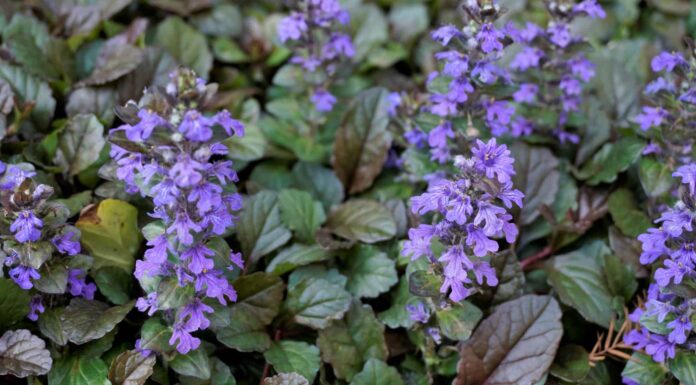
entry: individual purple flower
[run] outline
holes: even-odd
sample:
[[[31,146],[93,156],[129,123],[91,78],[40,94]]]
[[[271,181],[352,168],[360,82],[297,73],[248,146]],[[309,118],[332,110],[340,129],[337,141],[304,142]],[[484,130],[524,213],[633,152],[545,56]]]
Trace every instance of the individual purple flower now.
[[[544,54],[541,50],[531,47],[525,47],[521,52],[517,54],[510,64],[510,68],[521,71],[525,71],[531,68],[535,68],[539,67],[541,59],[543,58]]]
[[[176,347],[177,351],[181,354],[186,354],[192,350],[196,350],[200,346],[201,340],[191,335],[190,331],[186,330],[185,326],[182,324],[175,324],[172,335],[169,341],[169,345],[177,345]]]
[[[652,127],[659,127],[666,118],[667,118],[668,114],[664,109],[657,107],[649,107],[645,106],[647,107],[643,107],[643,112],[635,118],[636,123],[640,124],[641,130],[646,131]]]
[[[454,37],[462,34],[455,26],[451,25],[445,25],[433,31],[431,35],[433,40],[437,41],[439,43],[444,46],[447,46]]]
[[[513,95],[515,102],[520,103],[529,103],[527,104],[533,103],[536,99],[538,91],[538,86],[534,84],[524,83],[526,84],[521,84],[519,88]]]
[[[658,55],[654,57],[651,63],[652,69],[655,72],[672,72],[678,66],[684,66],[688,65],[687,61],[684,58],[680,53],[673,53],[663,52]]]
[[[692,163],[679,167],[673,174],[672,176],[681,178],[681,183],[688,186],[689,191],[691,195],[696,196],[696,163]]]
[[[415,305],[410,304],[405,306],[409,314],[409,318],[413,321],[421,323],[427,323],[431,315],[422,302],[419,302]]]
[[[332,94],[325,90],[321,89],[318,89],[313,92],[311,99],[315,106],[317,111],[324,112],[330,112],[333,108],[337,100]]]
[[[41,236],[41,229],[43,226],[43,221],[35,216],[34,212],[27,210],[19,212],[16,218],[12,223],[9,230],[14,233],[17,241],[22,243],[38,241]]]
[[[653,334],[650,342],[646,345],[645,350],[656,362],[664,362],[668,358],[674,358],[676,353],[676,344],[670,341],[665,337],[657,334]]]
[[[138,310],[142,312],[147,312],[147,316],[153,316],[158,309],[157,304],[157,294],[158,293],[154,292],[149,294],[145,297],[138,298],[135,305]]]
[[[492,24],[486,23],[481,26],[481,28],[476,37],[483,52],[488,53],[495,51],[500,51],[503,49],[503,45],[501,41],[505,36],[502,32],[498,31]]]
[[[196,330],[209,328],[210,321],[206,318],[205,313],[212,313],[214,312],[213,308],[205,304],[199,299],[196,298],[190,303],[183,307],[179,315],[179,322],[182,322],[184,330]]]
[[[556,23],[549,27],[547,31],[549,34],[551,42],[560,47],[563,48],[567,47],[572,41],[572,36],[569,28],[566,24],[562,23]]]
[[[68,277],[67,286],[70,293],[74,296],[80,296],[86,299],[92,300],[96,291],[96,285],[93,283],[86,283],[85,278],[85,272],[81,269],[70,269],[68,273]]]
[[[676,92],[674,85],[661,76],[655,80],[647,85],[645,89],[645,93],[649,95],[654,95],[662,91],[666,91],[672,93]]]
[[[28,319],[32,321],[37,321],[39,317],[39,314],[43,314],[46,310],[43,304],[42,298],[39,294],[32,297],[29,306],[30,306],[30,310],[27,316]]]
[[[37,270],[32,267],[23,265],[19,265],[9,270],[9,275],[19,287],[25,290],[30,290],[33,286],[32,280],[37,280],[41,277]]]
[[[479,140],[476,141],[476,146],[472,151],[475,158],[475,162],[474,166],[477,170],[481,171],[489,178],[496,178],[499,182],[504,183],[510,180],[515,173],[513,166],[514,160],[510,155],[510,151],[508,150],[506,145],[497,145],[495,137],[486,143]]]
[[[599,18],[604,19],[606,16],[606,14],[602,7],[597,3],[597,0],[584,0],[573,7],[573,12],[581,12],[586,14],[592,18]]]
[[[73,231],[68,231],[68,232],[54,236],[51,241],[56,248],[60,253],[66,254],[72,256],[77,254],[81,251],[81,247],[79,242],[73,239],[77,236]]]
[[[278,25],[278,34],[281,42],[285,42],[288,40],[299,40],[303,33],[307,32],[308,28],[304,15],[296,12],[295,12],[287,17],[281,20]]]

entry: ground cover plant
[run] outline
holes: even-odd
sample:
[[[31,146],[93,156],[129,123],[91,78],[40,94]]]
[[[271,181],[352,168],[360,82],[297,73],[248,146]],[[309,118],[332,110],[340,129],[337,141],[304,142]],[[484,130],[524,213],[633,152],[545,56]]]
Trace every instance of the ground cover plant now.
[[[0,384],[55,385],[544,385],[696,385],[696,42],[696,6],[689,0],[45,0],[0,2]]]

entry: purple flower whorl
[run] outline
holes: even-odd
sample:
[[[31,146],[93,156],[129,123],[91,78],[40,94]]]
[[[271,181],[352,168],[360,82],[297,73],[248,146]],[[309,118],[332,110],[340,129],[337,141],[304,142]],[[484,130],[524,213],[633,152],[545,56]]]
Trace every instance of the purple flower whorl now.
[[[677,348],[696,350],[693,343],[688,343],[693,327],[691,320],[694,314],[693,298],[688,295],[696,283],[696,189],[696,164],[693,163],[679,168],[673,175],[682,179],[682,200],[672,208],[663,213],[656,223],[660,224],[660,228],[652,228],[638,237],[642,244],[641,264],[649,265],[658,262],[662,265],[654,271],[654,281],[649,287],[645,310],[637,309],[632,315],[632,320],[643,327],[632,331],[625,336],[625,342],[637,349],[643,349],[659,363],[675,357]]]
[[[470,158],[457,156],[454,162],[460,174],[450,180],[442,180],[431,185],[425,194],[411,198],[412,212],[419,215],[433,214],[436,221],[432,224],[423,224],[409,230],[409,240],[405,242],[402,254],[415,259],[426,256],[442,275],[441,294],[448,294],[452,301],[458,302],[475,293],[477,285],[497,286],[498,281],[495,270],[486,259],[500,250],[498,242],[492,238],[504,237],[510,244],[516,240],[518,231],[508,210],[515,204],[521,208],[524,195],[513,187],[511,177],[515,174],[513,166],[514,161],[505,145],[498,145],[494,138],[487,142],[477,141]],[[435,239],[445,248],[440,255],[436,255],[431,246]]]
[[[224,159],[229,149],[220,141],[233,135],[243,135],[243,125],[224,110],[208,117],[199,111],[214,91],[214,87],[208,86],[191,71],[182,69],[171,75],[173,81],[166,87],[166,94],[149,91],[141,101],[141,110],[131,104],[127,108],[126,124],[110,131],[111,151],[118,179],[124,182],[127,192],[137,193],[152,200],[155,209],[149,214],[158,220],[144,229],[148,246],[143,259],[136,262],[135,276],[148,294],[138,300],[136,306],[150,315],[161,309],[173,323],[173,335],[170,341],[182,355],[200,346],[200,340],[190,333],[207,328],[209,324],[206,314],[214,310],[203,301],[207,298],[216,299],[222,305],[236,300],[236,293],[224,273],[234,264],[241,268],[243,263],[239,255],[233,252],[221,258],[219,254],[220,244],[227,245],[220,237],[225,236],[233,225],[236,218],[234,213],[241,208],[242,201],[234,186],[238,178],[231,161]],[[159,298],[162,291],[174,287],[177,292],[175,301]]]
[[[525,136],[533,133],[552,134],[562,143],[569,142],[576,144],[581,140],[578,134],[567,130],[567,125],[570,115],[579,111],[586,85],[595,75],[595,65],[588,60],[582,52],[578,53],[575,46],[584,43],[583,37],[572,35],[569,24],[576,17],[605,18],[606,14],[596,0],[584,0],[574,5],[561,2],[551,2],[548,7],[551,20],[546,30],[531,22],[527,22],[524,28],[517,28],[511,23],[505,26],[505,31],[521,49],[512,59],[509,66],[517,85],[517,90],[513,95],[516,113],[510,124],[495,124],[492,134],[497,136],[507,134],[514,136]],[[544,115],[539,112],[544,111],[547,117],[552,110],[554,119],[551,125],[547,122],[536,118]]]
[[[350,14],[342,8],[338,0],[301,0],[291,14],[280,21],[277,28],[279,40],[283,43],[293,42],[292,47],[294,55],[291,59],[291,63],[301,66],[306,75],[306,79],[311,90],[311,100],[318,112],[330,112],[337,101],[336,97],[327,91],[340,61],[354,57],[355,53],[351,38],[348,34],[336,32],[337,24],[344,25],[350,21]]]

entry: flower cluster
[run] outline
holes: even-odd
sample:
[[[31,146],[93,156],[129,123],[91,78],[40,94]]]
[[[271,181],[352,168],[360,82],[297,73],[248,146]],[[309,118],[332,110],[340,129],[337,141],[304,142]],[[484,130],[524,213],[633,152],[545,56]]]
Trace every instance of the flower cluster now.
[[[463,5],[469,20],[461,30],[452,25],[445,25],[432,32],[432,38],[445,49],[436,54],[436,59],[443,63],[441,71],[431,74],[428,79],[431,90],[430,105],[426,107],[428,111],[440,118],[440,123],[427,133],[416,127],[406,133],[406,138],[412,145],[421,146],[424,141],[430,146],[431,158],[441,163],[446,163],[451,157],[451,148],[450,141],[455,138],[453,119],[462,116],[470,118],[484,117],[487,123],[496,122],[510,123],[510,118],[514,111],[510,109],[507,102],[496,101],[492,94],[491,86],[501,83],[510,83],[510,75],[497,63],[502,57],[507,35],[492,24],[500,15],[500,7],[495,2],[482,6],[475,1],[468,1]]]
[[[645,310],[638,309],[632,315],[634,321],[642,323],[642,329],[632,331],[626,335],[625,341],[636,349],[643,349],[659,363],[675,356],[677,347],[694,350],[694,344],[688,342],[693,328],[691,321],[694,311],[690,289],[696,284],[696,251],[694,247],[696,240],[696,164],[693,163],[679,168],[673,175],[680,178],[683,185],[682,198],[674,207],[663,213],[656,223],[660,224],[660,228],[652,228],[638,237],[642,244],[641,263],[647,265],[660,261],[661,265],[654,273],[654,281],[649,288]]]
[[[243,125],[232,117],[227,110],[208,117],[198,110],[211,95],[216,87],[208,86],[191,71],[182,69],[171,75],[172,80],[166,89],[166,96],[154,90],[144,96],[139,109],[132,104],[124,109],[132,115],[121,118],[130,123],[110,131],[111,155],[116,165],[116,177],[124,183],[128,192],[151,198],[154,208],[150,215],[157,220],[146,233],[148,247],[142,260],[136,262],[135,276],[148,294],[136,302],[138,309],[152,315],[158,310],[163,310],[166,317],[172,318],[174,332],[169,344],[177,344],[177,350],[183,354],[199,346],[201,341],[190,333],[209,327],[209,321],[205,316],[214,310],[202,301],[206,298],[216,299],[223,305],[236,299],[236,293],[224,273],[233,264],[243,268],[241,254],[231,253],[220,260],[219,254],[213,244],[226,243],[219,239],[234,225],[235,217],[233,213],[241,208],[242,201],[233,184],[239,179],[230,161],[224,158],[229,149],[220,141],[233,135],[243,135]],[[176,287],[178,303],[174,305],[159,296],[162,287]]]
[[[409,230],[409,240],[404,243],[403,254],[414,259],[426,256],[444,278],[440,291],[457,303],[476,292],[476,285],[482,285],[486,281],[489,286],[495,286],[498,282],[495,271],[485,258],[499,251],[499,244],[494,238],[504,237],[510,244],[517,239],[518,230],[509,211],[515,204],[521,208],[524,195],[520,191],[513,188],[511,176],[515,174],[513,166],[514,161],[505,145],[498,145],[494,138],[485,143],[478,140],[470,158],[457,156],[454,162],[460,173],[454,180],[442,180],[431,185],[426,193],[411,199],[412,212],[420,215],[435,213],[435,224],[422,224]],[[444,248],[440,256],[436,256],[431,246],[436,239]]]
[[[73,296],[79,296],[92,300],[96,289],[95,283],[86,283],[86,269],[90,267],[92,261],[85,256],[77,257],[81,251],[79,230],[65,223],[69,215],[69,210],[62,204],[46,201],[53,193],[53,187],[41,184],[36,185],[32,178],[36,174],[32,166],[27,164],[7,164],[0,162],[0,198],[2,202],[2,218],[8,224],[9,234],[2,234],[4,261],[9,277],[22,289],[35,292],[30,304],[29,320],[37,321],[39,314],[45,311],[43,295],[58,295],[68,292]]]
[[[689,162],[694,142],[693,130],[696,129],[696,84],[694,80],[696,76],[696,60],[692,58],[689,62],[679,53],[663,52],[653,58],[651,65],[653,71],[661,75],[647,85],[644,92],[650,103],[642,108],[642,112],[635,118],[635,122],[639,125],[642,132],[652,140],[644,151],[644,155],[653,154],[661,157],[669,164],[684,164]]]
[[[303,70],[307,72],[306,80],[311,88],[311,101],[319,112],[330,112],[337,100],[328,90],[339,63],[347,58],[352,58],[355,53],[351,37],[347,34],[335,31],[337,24],[345,25],[350,21],[350,14],[342,8],[338,0],[301,0],[296,10],[279,22],[278,29],[278,35],[282,43],[292,41],[294,55],[291,59],[291,63],[301,66]]]
[[[579,134],[567,130],[570,114],[578,112],[581,105],[585,86],[595,75],[595,67],[576,47],[584,42],[583,38],[572,34],[569,24],[576,16],[587,16],[593,18],[605,18],[606,14],[596,0],[585,0],[578,3],[568,2],[550,2],[547,6],[551,19],[546,29],[528,21],[523,28],[517,28],[511,23],[505,26],[505,33],[512,38],[520,50],[510,61],[509,67],[514,76],[516,90],[513,95],[514,107],[507,105],[505,119],[495,119],[491,122],[493,135],[509,134],[513,136],[529,135],[533,133],[552,134],[562,143],[569,142],[578,144]],[[509,117],[515,112],[514,118]]]

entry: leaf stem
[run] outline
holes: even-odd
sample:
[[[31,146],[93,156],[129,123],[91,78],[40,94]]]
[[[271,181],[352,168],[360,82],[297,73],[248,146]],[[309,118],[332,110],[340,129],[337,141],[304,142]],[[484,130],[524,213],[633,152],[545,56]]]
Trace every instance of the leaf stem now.
[[[525,271],[529,270],[531,266],[535,265],[538,262],[549,256],[553,253],[553,248],[549,245],[541,250],[535,254],[521,261],[520,264],[523,270]]]

